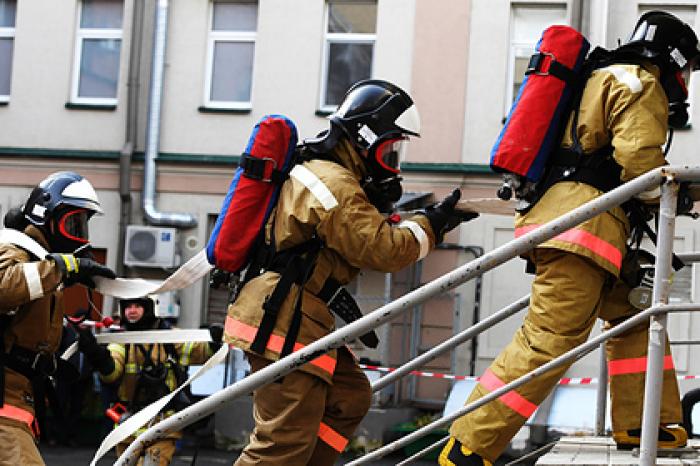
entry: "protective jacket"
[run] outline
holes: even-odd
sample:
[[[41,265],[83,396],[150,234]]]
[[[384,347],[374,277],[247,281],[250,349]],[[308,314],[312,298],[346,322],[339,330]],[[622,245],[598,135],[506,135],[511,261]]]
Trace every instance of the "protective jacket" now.
[[[132,401],[139,374],[144,367],[145,355],[138,347],[139,345],[113,344],[107,345],[115,364],[114,372],[101,377],[104,382],[109,383],[120,381],[117,394],[120,401]],[[158,361],[167,367],[165,382],[171,392],[179,385],[173,365],[175,362],[184,368],[192,364],[203,364],[213,354],[207,342],[190,342],[173,344],[174,350],[178,361],[169,361],[169,356],[163,344],[157,344],[151,345],[147,344],[141,345],[146,353],[151,355],[154,362]],[[127,345],[129,350],[127,356]]]
[[[613,157],[622,169],[620,178],[622,182],[626,182],[655,168],[666,164],[661,148],[666,140],[668,109],[668,101],[659,79],[659,71],[657,67],[648,63],[640,64],[614,64],[594,71],[586,84],[581,102],[576,131],[585,154],[590,154],[608,145],[614,148]],[[630,225],[621,207],[615,207],[540,245],[545,248],[554,248],[575,253],[590,259],[613,275],[618,276],[625,251],[625,242],[629,235]],[[580,206],[602,194],[599,190],[585,183],[566,181],[554,184],[530,211],[516,217],[516,237],[521,235]],[[564,134],[563,147],[571,147],[571,118]],[[639,194],[640,200],[658,199],[659,191]]]
[[[316,236],[323,244],[313,270],[305,286],[301,305],[302,319],[295,346],[296,350],[334,331],[335,319],[325,302],[316,296],[329,278],[343,285],[351,282],[363,267],[386,272],[397,271],[422,258],[434,247],[435,238],[427,218],[421,215],[414,216],[393,226],[369,201],[359,182],[366,173],[362,160],[346,140],[341,140],[328,158],[334,160],[312,159],[294,167],[282,188],[276,210],[267,227],[267,242],[273,238],[277,252],[301,244]],[[225,329],[226,341],[248,352],[259,326],[263,315],[263,304],[277,284],[280,274],[273,271],[267,271],[247,282],[236,301],[229,306]],[[291,322],[297,289],[295,284],[279,311],[275,327],[262,357],[273,361],[278,359]],[[302,366],[302,370],[317,376],[330,384],[336,364],[336,351],[333,350]]]
[[[34,257],[27,251],[12,244],[0,244],[0,319],[6,319],[3,336],[5,354],[16,348],[42,354],[41,359],[46,360],[52,358],[60,343],[64,311],[63,307],[62,276],[60,271],[52,260]],[[0,424],[19,425],[30,431],[34,418],[34,396],[31,383],[26,377],[5,366],[4,404],[0,409]],[[47,243],[41,232],[35,226],[29,226],[23,232],[47,249]]]
[[[190,364],[203,364],[213,354],[209,344],[205,342],[189,342],[172,344],[173,351],[169,352],[163,344],[134,344],[126,345],[113,343],[107,346],[114,363],[114,370],[109,374],[100,376],[102,381],[106,383],[118,383],[117,396],[121,403],[133,410],[138,410],[143,408],[142,404],[149,404],[161,396],[153,390],[145,395],[155,395],[156,399],[149,399],[134,403],[135,392],[148,357],[153,363],[162,364],[165,369],[163,381],[166,387],[164,395],[173,391],[182,381],[177,378],[177,370],[185,371]],[[171,408],[165,413],[166,417],[174,412]],[[174,437],[180,437],[182,434],[175,432]],[[142,429],[134,433],[137,435],[146,429]],[[174,364],[178,364],[180,368],[176,368]],[[170,360],[174,356],[177,360]]]

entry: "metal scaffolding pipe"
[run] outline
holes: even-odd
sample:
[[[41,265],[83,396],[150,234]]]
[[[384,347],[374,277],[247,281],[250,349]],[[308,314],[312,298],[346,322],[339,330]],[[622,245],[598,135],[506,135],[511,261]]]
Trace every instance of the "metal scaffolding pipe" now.
[[[607,400],[607,389],[608,385],[606,381],[608,380],[607,356],[606,353],[605,343],[601,343],[600,347],[598,380],[596,396],[596,407],[595,430],[595,434],[602,437],[605,433],[605,419]]]
[[[266,367],[233,385],[229,386],[151,427],[139,436],[118,459],[115,465],[134,464],[137,458],[136,453],[146,444],[172,431],[177,430],[214,412],[223,404],[283,376],[331,349],[341,346],[434,296],[454,288],[471,279],[531,249],[535,246],[629,199],[634,195],[660,184],[664,174],[673,172],[663,172],[666,166],[651,171],[575,209],[560,218],[555,219],[532,231],[442,276],[322,338]],[[700,179],[700,169],[696,169],[696,176]],[[508,390],[498,389],[499,395]]]
[[[666,336],[667,316],[666,313],[651,317],[649,327],[646,376],[644,395],[644,405],[642,413],[642,424],[640,448],[640,466],[652,466],[656,463],[661,397],[663,382],[664,359],[666,346]],[[658,306],[668,303],[671,289],[673,271],[672,264],[673,245],[675,229],[676,213],[679,186],[678,182],[669,179],[661,185],[661,195],[654,280],[652,295],[652,305]]]
[[[529,303],[530,295],[527,295],[522,298],[490,316],[482,320],[478,323],[462,331],[424,353],[416,357],[387,375],[376,380],[372,385],[372,391],[378,391],[417,368],[421,367],[446,352],[477,335],[484,330],[489,328],[525,308]]]

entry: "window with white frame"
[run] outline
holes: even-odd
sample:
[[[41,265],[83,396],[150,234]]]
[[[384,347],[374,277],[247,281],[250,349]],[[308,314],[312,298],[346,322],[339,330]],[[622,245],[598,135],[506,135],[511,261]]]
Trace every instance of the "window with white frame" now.
[[[357,81],[369,78],[372,74],[372,67],[374,47],[376,35],[377,5],[376,1],[359,0],[328,0],[327,9],[321,84],[320,109],[326,111],[333,111],[341,101],[348,88]]]
[[[74,63],[73,78],[71,92],[71,103],[99,105],[116,105],[118,88],[124,2],[120,0],[81,0],[79,10]]]
[[[16,4],[16,0],[0,0],[0,102],[5,102],[9,101],[11,86],[11,80],[14,42],[15,28]]]
[[[257,1],[245,0],[213,1],[211,12],[211,17],[208,44],[204,107],[239,109],[251,109],[251,101],[255,45],[257,26],[258,6]]]
[[[509,112],[512,103],[516,97],[521,84],[531,56],[535,52],[535,48],[545,28],[554,24],[567,24],[566,4],[556,5],[547,4],[543,5],[532,4],[530,5],[513,5],[511,17],[508,76],[505,105],[505,115]]]

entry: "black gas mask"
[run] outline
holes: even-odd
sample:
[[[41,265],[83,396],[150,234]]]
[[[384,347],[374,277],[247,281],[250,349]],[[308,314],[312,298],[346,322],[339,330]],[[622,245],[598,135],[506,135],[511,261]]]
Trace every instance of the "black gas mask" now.
[[[393,210],[393,204],[399,200],[403,194],[401,183],[402,178],[398,176],[392,176],[388,178],[380,179],[373,179],[370,175],[362,181],[362,186],[371,204],[375,206],[380,213],[391,213]]]
[[[685,80],[683,75],[683,71],[680,70],[675,72],[666,72],[662,78],[662,86],[668,99],[669,107],[668,123],[670,128],[677,129],[681,129],[686,126],[689,118],[688,109],[689,104],[687,103],[688,93]]]

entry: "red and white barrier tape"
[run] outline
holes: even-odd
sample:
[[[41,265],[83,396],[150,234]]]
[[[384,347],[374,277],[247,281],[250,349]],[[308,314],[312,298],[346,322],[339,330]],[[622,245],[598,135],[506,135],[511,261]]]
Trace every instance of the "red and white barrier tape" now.
[[[454,380],[466,380],[479,381],[481,377],[455,375],[435,372],[417,371],[412,371],[407,374],[423,377],[436,378]],[[583,377],[585,378],[563,378],[559,380],[558,385],[584,385],[597,384],[597,378]],[[360,364],[360,368],[364,370],[389,373],[397,370],[396,368],[384,367]],[[678,380],[691,380],[700,379],[700,375],[677,375]]]

